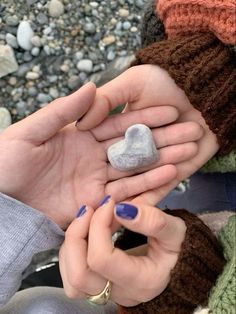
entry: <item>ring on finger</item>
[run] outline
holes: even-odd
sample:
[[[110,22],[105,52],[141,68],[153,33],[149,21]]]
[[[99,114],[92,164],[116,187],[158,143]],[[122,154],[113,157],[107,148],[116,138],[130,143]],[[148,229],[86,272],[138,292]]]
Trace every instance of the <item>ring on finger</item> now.
[[[86,297],[87,301],[94,304],[103,305],[107,304],[108,301],[110,297],[112,285],[112,283],[108,280],[104,288],[99,294],[95,295],[89,295]]]

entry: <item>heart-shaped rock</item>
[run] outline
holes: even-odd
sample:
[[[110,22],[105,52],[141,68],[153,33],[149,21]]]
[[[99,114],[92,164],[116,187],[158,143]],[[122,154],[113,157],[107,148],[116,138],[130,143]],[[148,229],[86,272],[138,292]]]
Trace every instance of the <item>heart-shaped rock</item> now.
[[[121,171],[134,170],[151,164],[158,160],[158,154],[153,138],[151,130],[145,125],[141,124],[135,124],[127,129],[125,135],[125,139],[110,146],[107,153],[108,159],[113,167]]]

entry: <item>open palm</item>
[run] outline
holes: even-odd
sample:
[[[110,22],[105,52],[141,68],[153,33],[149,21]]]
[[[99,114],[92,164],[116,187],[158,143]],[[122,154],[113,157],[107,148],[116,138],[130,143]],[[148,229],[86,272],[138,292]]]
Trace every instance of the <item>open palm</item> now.
[[[90,131],[79,131],[72,122],[85,113],[94,99],[96,90],[94,85],[89,84],[74,94],[56,101],[34,114],[10,127],[0,135],[0,191],[13,197],[43,212],[59,224],[62,228],[66,228],[74,217],[79,207],[83,204],[88,204],[96,208],[104,195],[111,194],[116,201],[121,201],[167,183],[175,177],[176,173],[175,167],[168,164],[181,162],[196,153],[196,147],[191,141],[196,139],[196,132],[189,132],[189,137],[182,143],[176,137],[172,140],[162,136],[164,142],[168,141],[170,146],[165,148],[159,137],[162,128],[157,128],[156,138],[159,138],[160,156],[158,163],[144,169],[145,173],[138,174],[116,171],[107,162],[106,151],[111,142],[118,141],[129,125],[140,122],[140,117],[144,116],[141,122],[154,127],[153,116],[157,115],[159,108],[154,108],[148,115],[142,109],[138,115],[132,112],[109,118],[96,128]],[[165,112],[156,124],[158,126],[170,123],[177,119],[177,111],[170,107],[166,107]],[[190,126],[190,131],[194,129]]]
[[[160,108],[159,116],[155,117],[159,120],[162,114],[161,110],[167,105],[175,107],[179,113],[179,117],[175,122],[193,122],[197,123],[201,126],[204,133],[197,143],[198,147],[198,152],[193,157],[177,165],[177,175],[174,180],[164,187],[159,188],[155,193],[156,202],[159,202],[165,196],[181,181],[190,176],[203,166],[205,163],[215,155],[219,148],[216,136],[209,128],[201,114],[201,112],[197,110],[192,106],[183,90],[178,87],[175,82],[166,71],[155,65],[139,65],[129,69],[110,82],[99,88],[95,100],[93,104],[82,120],[79,126],[80,130],[86,130],[100,123],[107,115],[109,110],[116,107],[120,104],[127,103],[125,110],[132,111],[137,111],[144,108],[151,110],[154,106]],[[186,129],[182,129],[178,136],[184,136]]]

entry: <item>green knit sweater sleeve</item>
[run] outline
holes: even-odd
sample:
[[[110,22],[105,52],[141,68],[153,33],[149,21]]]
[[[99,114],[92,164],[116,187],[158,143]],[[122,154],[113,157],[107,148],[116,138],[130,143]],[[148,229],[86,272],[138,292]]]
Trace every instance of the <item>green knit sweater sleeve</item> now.
[[[225,258],[227,262],[222,273],[218,278],[216,284],[212,290],[210,295],[209,304],[208,304],[213,314],[236,314],[236,214],[230,217],[228,222],[226,226],[222,228],[219,234],[219,239],[223,247],[224,251]]]
[[[220,173],[231,172],[235,172],[236,170],[236,149],[233,149],[228,155],[224,156],[219,156],[217,155],[207,162],[201,169],[202,172],[207,173],[222,172]]]

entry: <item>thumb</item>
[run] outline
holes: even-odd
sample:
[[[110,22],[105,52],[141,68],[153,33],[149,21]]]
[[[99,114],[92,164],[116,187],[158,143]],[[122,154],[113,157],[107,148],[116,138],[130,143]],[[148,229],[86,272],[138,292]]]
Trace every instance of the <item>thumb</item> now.
[[[157,208],[149,205],[144,204],[124,203],[118,203],[115,207],[115,215],[118,222],[128,229],[135,232],[142,234],[148,237],[152,237],[157,239],[159,244],[166,249],[175,252],[179,252],[181,248],[181,245],[185,237],[186,227],[185,222],[180,218],[169,215]]]
[[[8,134],[11,135],[11,131],[13,135],[17,134],[18,139],[22,139],[33,143],[39,145],[47,140],[51,137],[55,135],[55,133],[67,125],[75,121],[79,118],[83,116],[89,109],[94,100],[96,92],[96,87],[93,83],[89,82],[81,88],[74,93],[68,96],[57,99],[52,102],[46,106],[42,109],[31,115],[25,119],[13,125],[9,129]]]

